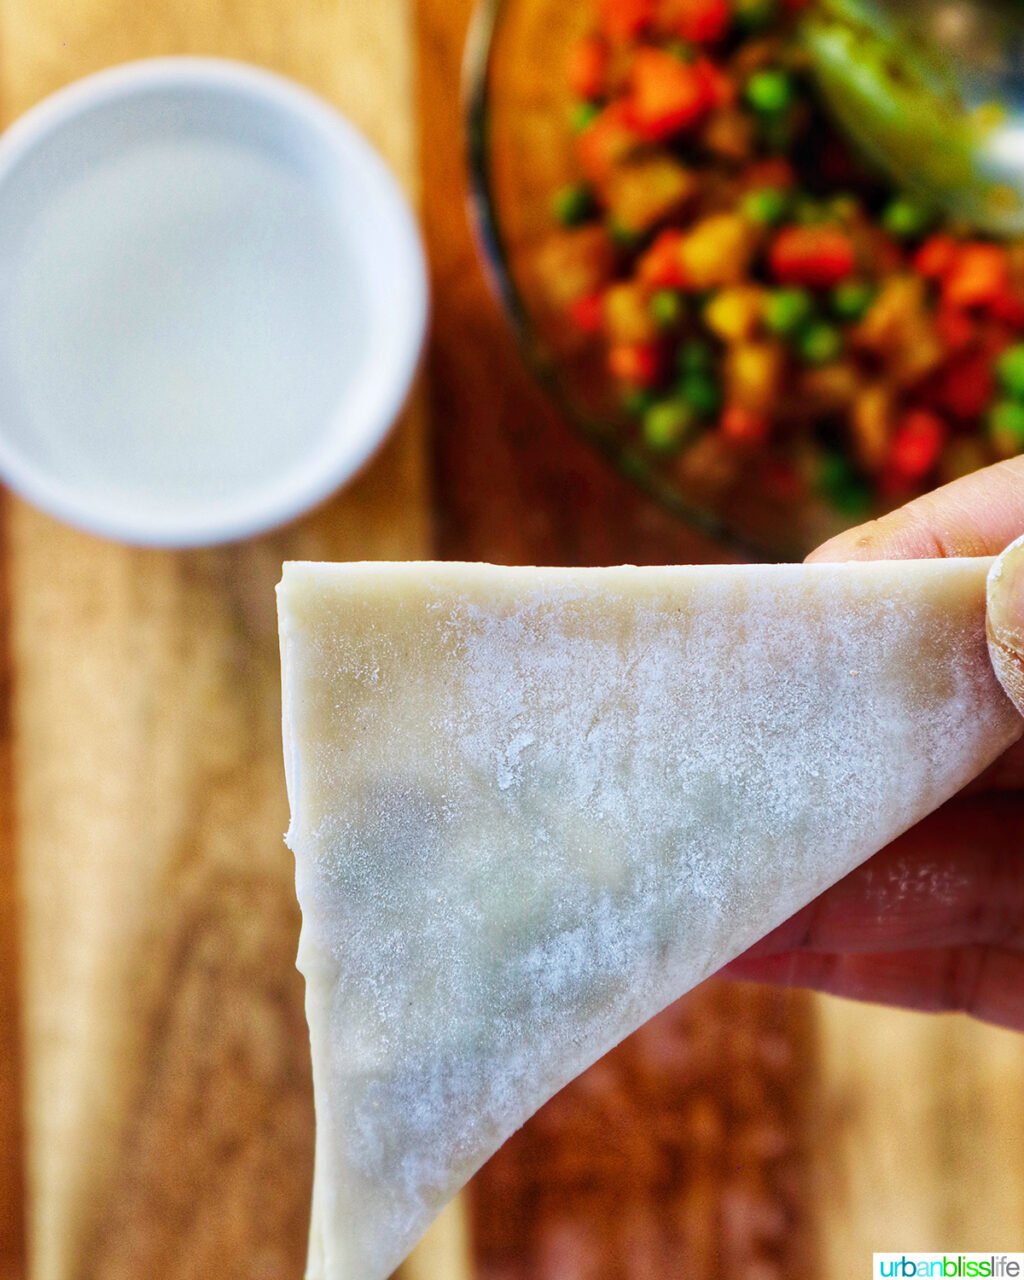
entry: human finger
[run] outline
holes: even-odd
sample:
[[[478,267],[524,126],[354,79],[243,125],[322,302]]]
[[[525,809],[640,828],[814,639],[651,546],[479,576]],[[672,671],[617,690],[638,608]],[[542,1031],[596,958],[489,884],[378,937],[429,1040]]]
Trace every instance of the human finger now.
[[[987,596],[987,633],[990,656],[997,676],[1005,691],[1019,711],[1024,716],[1024,538],[1018,538],[1001,554],[989,573]]]
[[[867,954],[822,954],[804,950],[738,960],[726,968],[725,974],[733,978],[790,987],[800,987],[849,998],[927,1012],[962,1012],[1004,1027],[1024,1030],[1024,953],[995,946],[967,946]]]
[[[1024,532],[1024,456],[983,469],[926,494],[887,515],[836,536],[808,556],[808,562],[837,562],[855,560],[946,558],[996,555]]]
[[[781,952],[862,953],[983,944],[993,944],[1024,951],[1024,803],[1011,795],[957,800],[945,806],[854,871],[763,938],[744,954],[751,959]]]

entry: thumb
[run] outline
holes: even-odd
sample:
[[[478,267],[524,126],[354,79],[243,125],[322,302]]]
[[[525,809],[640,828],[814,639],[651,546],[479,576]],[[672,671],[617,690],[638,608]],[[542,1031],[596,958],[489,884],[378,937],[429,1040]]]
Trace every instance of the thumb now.
[[[1024,536],[1008,546],[993,564],[988,576],[987,599],[987,631],[990,656],[999,681],[1019,712],[1024,716]]]

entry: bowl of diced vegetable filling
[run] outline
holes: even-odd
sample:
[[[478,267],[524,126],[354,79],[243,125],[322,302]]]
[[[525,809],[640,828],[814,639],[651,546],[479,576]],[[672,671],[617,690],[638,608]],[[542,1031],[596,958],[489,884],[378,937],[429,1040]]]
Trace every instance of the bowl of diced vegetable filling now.
[[[861,154],[817,92],[812,53],[801,32],[810,8],[805,0],[493,0],[480,11],[470,50],[469,144],[474,206],[486,256],[530,362],[568,415],[629,476],[683,515],[761,555],[796,557],[828,535],[979,467],[1024,450],[1024,240],[997,239],[953,219],[895,183]],[[872,66],[866,45],[856,88],[873,83],[882,109],[900,68]],[[909,146],[914,122],[904,95]]]

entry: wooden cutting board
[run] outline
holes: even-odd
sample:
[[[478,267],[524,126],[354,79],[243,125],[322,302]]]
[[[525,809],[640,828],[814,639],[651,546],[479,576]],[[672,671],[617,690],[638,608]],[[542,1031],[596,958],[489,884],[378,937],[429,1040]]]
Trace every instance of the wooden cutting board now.
[[[11,498],[4,514],[5,643],[12,690],[10,725],[21,938],[20,974],[28,1274],[35,1280],[231,1277],[260,1280],[302,1276],[308,1216],[313,1127],[301,984],[293,967],[298,923],[285,829],[274,590],[284,558],[407,558],[430,554],[422,411],[414,405],[384,453],[355,485],[316,515],[280,534],[225,549],[178,554],[133,550],[71,531]],[[0,7],[0,92],[6,121],[71,79],[124,59],[161,54],[211,54],[246,59],[290,74],[340,106],[376,142],[414,199],[418,188],[411,15],[406,0],[353,3],[160,0],[4,0]],[[3,1142],[5,1242],[13,1238],[15,1148]]]
[[[392,441],[359,481],[315,515],[285,531],[232,548],[177,554],[132,550],[69,531],[12,498],[3,503],[0,577],[0,1280],[299,1280],[303,1270],[313,1127],[301,986],[293,965],[297,930],[281,768],[274,587],[283,558],[407,558],[431,554],[512,562],[662,562],[720,558],[718,552],[628,489],[554,417],[525,376],[482,278],[465,220],[457,70],[470,0],[161,0],[0,0],[0,105],[5,123],[60,84],[116,61],[157,54],[198,53],[241,57],[290,74],[340,106],[373,138],[422,209],[434,276],[436,316],[424,387]],[[557,1278],[844,1280],[867,1266],[871,1247],[1014,1248],[1024,1227],[1024,1055],[1019,1038],[989,1030],[714,983],[695,993],[575,1084],[511,1142],[473,1184],[468,1218],[457,1206],[404,1270],[407,1280]]]

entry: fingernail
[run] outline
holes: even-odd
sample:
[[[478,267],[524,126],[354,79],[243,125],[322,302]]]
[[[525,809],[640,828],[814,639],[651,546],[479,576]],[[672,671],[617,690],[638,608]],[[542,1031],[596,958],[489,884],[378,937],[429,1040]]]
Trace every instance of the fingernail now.
[[[996,560],[989,573],[987,591],[987,628],[990,655],[999,680],[1019,711],[1024,715],[1024,536],[1009,546]]]

